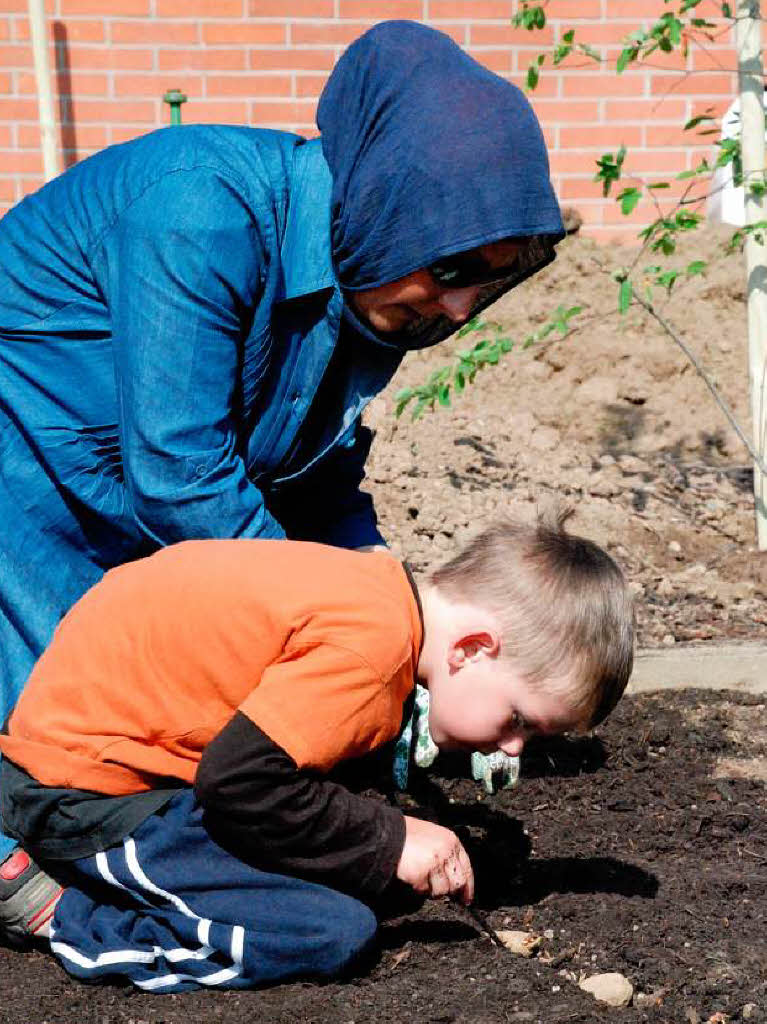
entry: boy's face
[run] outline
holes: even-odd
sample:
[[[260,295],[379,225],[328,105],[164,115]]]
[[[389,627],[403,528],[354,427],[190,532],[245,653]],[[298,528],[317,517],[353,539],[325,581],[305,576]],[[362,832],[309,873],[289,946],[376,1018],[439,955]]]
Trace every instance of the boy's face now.
[[[463,750],[487,753],[500,750],[510,756],[519,756],[528,737],[535,734],[560,734],[582,726],[583,713],[577,709],[577,689],[569,676],[530,685],[508,662],[489,654],[480,644],[457,653],[429,682],[430,701],[429,728],[435,744],[444,750]]]

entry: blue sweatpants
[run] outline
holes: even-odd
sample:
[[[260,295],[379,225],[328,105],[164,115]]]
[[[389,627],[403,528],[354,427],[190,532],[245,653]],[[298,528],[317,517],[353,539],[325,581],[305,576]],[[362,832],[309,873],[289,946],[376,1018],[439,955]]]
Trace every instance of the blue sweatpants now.
[[[366,905],[324,886],[260,870],[243,863],[216,844],[202,825],[202,813],[191,790],[178,793],[161,811],[145,820],[133,834],[104,852],[68,863],[70,881],[55,911],[50,947],[69,973],[84,980],[126,979],[145,991],[175,992],[198,988],[246,988],[296,977],[330,977],[349,965],[373,940],[378,922]]]

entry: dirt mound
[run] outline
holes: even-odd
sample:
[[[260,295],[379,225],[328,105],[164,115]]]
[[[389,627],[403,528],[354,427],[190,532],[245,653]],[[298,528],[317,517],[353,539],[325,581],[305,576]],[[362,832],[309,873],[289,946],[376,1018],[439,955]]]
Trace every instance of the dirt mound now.
[[[766,635],[767,555],[755,553],[752,471],[746,451],[691,364],[652,318],[636,306],[621,318],[617,311],[617,286],[609,271],[632,264],[637,253],[573,236],[561,244],[557,262],[487,311],[518,344],[496,367],[484,369],[452,406],[411,422],[407,411],[399,421],[393,418],[396,391],[424,383],[433,370],[452,361],[452,354],[475,343],[477,334],[408,357],[386,393],[374,402],[368,419],[377,432],[367,475],[385,531],[396,550],[421,570],[433,565],[490,518],[508,511],[528,513],[558,501],[578,509],[572,528],[604,544],[626,569],[637,592],[641,644]],[[724,231],[708,228],[687,239],[673,263],[683,268],[693,260],[709,260],[709,270],[679,285],[666,300],[662,288],[654,292],[659,311],[672,320],[710,374],[749,437],[750,430],[743,257],[723,255]],[[582,305],[571,335],[522,348],[523,339],[543,326],[558,305]],[[641,268],[658,260],[649,254],[638,261]]]

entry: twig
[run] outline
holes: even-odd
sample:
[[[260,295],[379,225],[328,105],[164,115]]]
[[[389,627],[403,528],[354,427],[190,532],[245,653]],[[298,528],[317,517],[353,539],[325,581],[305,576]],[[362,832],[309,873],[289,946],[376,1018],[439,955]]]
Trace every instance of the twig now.
[[[632,285],[632,293],[634,300],[654,318],[684,353],[706,385],[715,401],[743,444],[762,475],[767,476],[767,466],[761,459],[742,429],[703,366],[699,361],[696,356],[669,322],[655,310],[654,306],[639,295]]]

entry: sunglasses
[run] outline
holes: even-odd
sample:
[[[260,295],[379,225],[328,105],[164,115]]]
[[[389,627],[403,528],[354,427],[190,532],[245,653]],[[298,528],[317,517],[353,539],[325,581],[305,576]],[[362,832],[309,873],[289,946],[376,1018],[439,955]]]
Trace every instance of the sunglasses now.
[[[518,283],[552,260],[554,256],[552,247],[546,244],[546,240],[534,236],[526,240],[525,246],[519,249],[511,263],[493,268],[481,255],[477,249],[447,255],[434,262],[427,268],[433,280],[442,287],[457,289],[499,282]]]

